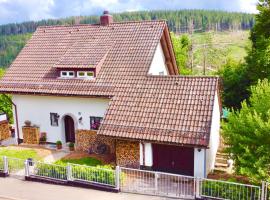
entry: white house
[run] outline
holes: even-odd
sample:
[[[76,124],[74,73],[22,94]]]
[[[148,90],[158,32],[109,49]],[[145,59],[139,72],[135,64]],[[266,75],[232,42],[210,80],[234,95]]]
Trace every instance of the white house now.
[[[205,177],[214,167],[214,163],[219,141],[220,112],[219,91],[219,77],[208,77],[180,76],[176,62],[168,28],[165,21],[147,21],[114,23],[112,16],[105,12],[101,19],[100,24],[90,25],[58,26],[44,26],[38,28],[11,66],[0,83],[0,89],[1,93],[11,94],[14,107],[14,117],[16,125],[16,135],[21,142],[24,138],[23,128],[26,120],[39,127],[40,132],[47,132],[47,142],[54,143],[58,140],[64,142],[74,142],[79,146],[82,141],[77,138],[85,138],[83,142],[89,142],[90,147],[93,143],[89,138],[89,134],[96,134],[96,138],[103,138],[102,141],[110,140],[111,152],[115,155],[117,164],[136,168],[144,168],[201,177]]]

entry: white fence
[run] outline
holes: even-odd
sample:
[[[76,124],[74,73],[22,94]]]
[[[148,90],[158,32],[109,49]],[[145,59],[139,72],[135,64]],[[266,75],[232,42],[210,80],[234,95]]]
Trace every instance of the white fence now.
[[[70,182],[81,182],[93,184],[97,184],[125,192],[144,194],[168,197],[188,199],[202,198],[207,199],[219,199],[242,200],[270,200],[269,189],[269,183],[263,182],[261,186],[250,185],[210,179],[202,179],[193,177],[167,173],[150,171],[126,168],[117,166],[115,169],[109,169],[73,164],[69,164],[66,166],[51,164],[42,162],[25,160],[7,157],[0,157],[0,172],[11,175],[18,175],[22,177],[35,177]]]
[[[261,187],[252,185],[236,183],[224,181],[208,179],[201,179],[200,181],[199,196],[202,197],[210,198],[215,199],[223,199],[242,200],[246,199],[253,200],[257,200],[261,198]]]
[[[126,168],[121,167],[121,182],[120,187],[121,191],[126,192],[146,194],[153,195],[171,197],[176,198],[195,199],[195,177],[183,176],[179,175],[160,172],[157,172],[141,170]]]

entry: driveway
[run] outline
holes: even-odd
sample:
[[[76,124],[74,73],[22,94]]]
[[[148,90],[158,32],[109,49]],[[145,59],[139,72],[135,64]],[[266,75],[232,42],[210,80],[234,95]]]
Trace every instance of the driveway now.
[[[73,200],[75,199],[84,200],[94,199],[99,200],[157,200],[167,200],[168,198],[155,197],[151,196],[140,195],[124,193],[113,193],[100,191],[96,190],[79,188],[67,186],[54,185],[41,183],[24,181],[9,177],[10,178],[0,178],[0,200],[60,200],[58,199]]]

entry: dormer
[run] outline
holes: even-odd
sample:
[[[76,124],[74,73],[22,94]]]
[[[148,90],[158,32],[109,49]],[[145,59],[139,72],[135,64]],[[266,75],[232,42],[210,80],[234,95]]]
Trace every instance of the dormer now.
[[[54,66],[56,69],[58,78],[71,79],[83,79],[94,80],[97,75],[105,60],[112,43],[108,41],[101,41],[94,38],[86,39],[87,40],[75,41],[74,43],[65,53]]]

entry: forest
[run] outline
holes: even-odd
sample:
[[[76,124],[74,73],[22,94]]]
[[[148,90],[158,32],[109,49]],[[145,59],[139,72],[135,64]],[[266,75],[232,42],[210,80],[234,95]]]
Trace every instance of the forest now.
[[[255,21],[254,15],[245,13],[218,11],[194,10],[179,10],[177,11],[150,11],[128,12],[119,13],[113,14],[114,21],[118,22],[125,21],[150,20],[164,19],[167,20],[168,26],[171,31],[177,33],[181,33],[195,30],[193,31],[201,32],[213,30],[217,31],[234,30],[247,30],[251,29],[254,25]],[[0,35],[22,34],[27,33],[31,33],[35,31],[38,26],[49,25],[53,25],[92,24],[99,23],[99,16],[80,16],[78,17],[70,17],[62,19],[51,19],[38,21],[36,22],[32,21],[21,23],[15,24],[17,23],[10,24],[0,25]]]
[[[118,22],[123,21],[148,20],[157,19],[165,19],[167,20],[170,31],[177,35],[185,33],[190,34],[196,33],[195,38],[196,42],[200,38],[199,44],[205,41],[206,38],[210,38],[203,33],[210,32],[219,33],[228,31],[232,32],[248,30],[254,26],[255,20],[254,15],[242,13],[235,13],[220,11],[192,10],[181,10],[177,11],[151,11],[129,12],[114,14],[114,20]],[[0,25],[0,67],[8,67],[31,36],[31,33],[35,31],[38,26],[49,25],[79,24],[91,24],[99,22],[99,16],[82,16],[78,17],[71,17],[63,19],[47,20],[43,20],[35,22],[28,22],[13,24]],[[197,54],[195,60],[196,65],[200,66],[203,64],[200,63],[202,56],[200,52],[202,48],[198,47],[194,53]],[[210,67],[215,64],[214,62],[208,63]],[[209,44],[209,39],[207,41]]]

